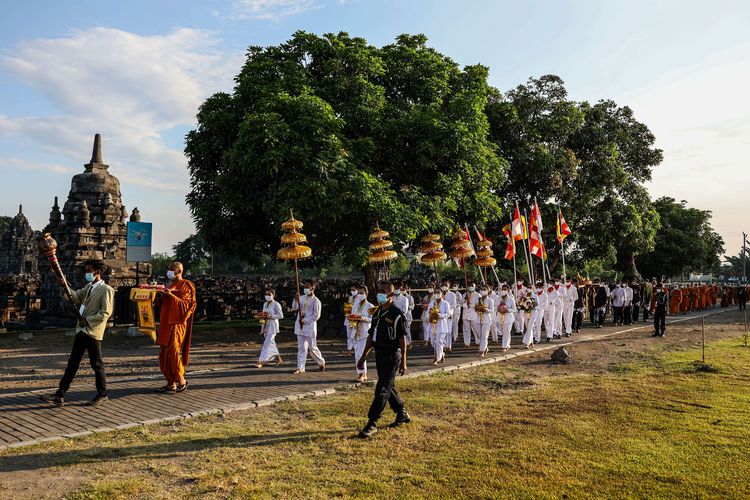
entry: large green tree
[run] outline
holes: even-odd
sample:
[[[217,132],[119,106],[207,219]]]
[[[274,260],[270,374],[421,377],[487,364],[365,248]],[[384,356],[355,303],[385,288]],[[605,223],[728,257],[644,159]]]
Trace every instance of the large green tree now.
[[[392,233],[394,241],[407,244],[426,231],[449,232],[459,221],[487,225],[502,219],[502,204],[498,187],[503,184],[505,164],[488,138],[489,124],[484,110],[492,90],[487,83],[488,69],[482,66],[459,67],[454,61],[427,46],[424,35],[398,37],[394,43],[378,49],[345,33],[320,36],[297,31],[288,42],[274,47],[251,47],[232,94],[220,93],[210,97],[200,108],[197,129],[188,133],[186,149],[191,177],[191,191],[187,198],[198,228],[212,246],[253,261],[279,247],[280,225],[292,207],[305,224],[305,230],[316,255],[325,259],[342,253],[350,263],[362,263],[368,234],[376,221]]]
[[[638,257],[638,267],[648,276],[677,276],[694,272],[718,273],[721,264],[720,257],[724,251],[724,240],[714,231],[710,224],[711,212],[688,207],[685,200],[678,202],[672,197],[661,197],[652,203],[659,215],[661,226],[655,237],[655,250]]]
[[[504,95],[494,94],[487,107],[493,141],[498,145],[499,153],[509,161],[508,182],[502,189],[510,202],[517,201],[528,207],[536,197],[546,221],[544,236],[553,262],[558,262],[559,249],[555,242],[555,214],[559,204],[575,233],[567,241],[567,252],[569,263],[580,266],[584,260],[615,258],[618,269],[636,275],[635,256],[652,249],[659,222],[644,185],[651,177],[652,168],[661,162],[662,152],[654,147],[654,136],[645,125],[636,120],[631,109],[619,106],[612,101],[601,101],[595,104],[574,102],[569,99],[563,81],[555,75],[547,75],[537,79],[533,78]]]

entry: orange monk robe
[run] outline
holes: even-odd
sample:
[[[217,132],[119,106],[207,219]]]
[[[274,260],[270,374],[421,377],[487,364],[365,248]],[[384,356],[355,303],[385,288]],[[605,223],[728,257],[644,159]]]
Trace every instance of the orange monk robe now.
[[[712,306],[716,306],[717,304],[718,291],[718,287],[717,285],[713,285],[711,289],[711,302]]]
[[[683,298],[682,289],[676,288],[670,295],[670,315],[676,316],[680,311],[680,306]]]
[[[184,375],[189,359],[189,350],[192,333],[193,313],[196,308],[196,290],[194,284],[186,279],[174,282],[169,288],[172,294],[162,294],[160,317],[160,321],[156,343],[161,346],[159,356],[160,368],[169,384],[178,383]]]
[[[680,312],[685,313],[688,311],[690,304],[690,290],[689,288],[686,288],[682,289],[682,300],[680,306]]]

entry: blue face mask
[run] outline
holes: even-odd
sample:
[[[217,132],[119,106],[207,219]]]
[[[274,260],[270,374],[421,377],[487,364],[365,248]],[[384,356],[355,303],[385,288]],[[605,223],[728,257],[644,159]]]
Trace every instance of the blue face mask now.
[[[85,274],[84,278],[87,283],[90,283],[94,281],[94,274],[92,273],[85,273]]]
[[[377,295],[377,299],[378,303],[382,305],[382,304],[386,303],[388,299],[388,295],[384,293],[378,293]]]

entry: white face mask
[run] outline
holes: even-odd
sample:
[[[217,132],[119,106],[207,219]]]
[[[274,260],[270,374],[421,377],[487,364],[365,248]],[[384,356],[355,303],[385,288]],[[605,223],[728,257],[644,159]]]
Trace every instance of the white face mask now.
[[[439,293],[435,293],[433,296],[434,299],[437,300],[442,298],[442,295]]]
[[[441,290],[446,291],[450,290],[449,289],[449,287],[447,286],[443,286],[442,285]]]
[[[504,297],[508,295],[508,292],[504,290],[500,292],[500,294],[503,298]]]
[[[430,294],[434,293],[434,288],[428,288],[427,290]]]
[[[172,280],[176,279],[175,278],[175,272],[171,270],[168,270],[166,274],[167,278],[167,279]]]
[[[308,288],[304,288],[303,290],[303,294],[305,295],[309,295],[313,292]]]
[[[455,286],[455,284],[452,288],[452,292],[453,290],[454,292],[458,290],[458,286]]]
[[[483,297],[488,295],[488,291],[486,290],[482,290],[481,292],[480,290],[480,295],[483,296]]]
[[[366,295],[364,292],[360,292],[355,296],[360,299],[364,299]]]
[[[394,295],[400,295],[401,293],[402,292],[398,289],[395,289],[394,291]]]
[[[268,302],[272,301],[273,300],[273,296],[271,295],[265,295],[265,301]]]
[[[358,292],[356,291],[358,290],[350,290],[351,297],[352,296],[356,296]]]
[[[474,292],[475,290],[475,286],[469,286],[467,290],[470,292]]]
[[[535,290],[538,291],[536,292],[540,294],[543,293],[543,289],[539,288]]]

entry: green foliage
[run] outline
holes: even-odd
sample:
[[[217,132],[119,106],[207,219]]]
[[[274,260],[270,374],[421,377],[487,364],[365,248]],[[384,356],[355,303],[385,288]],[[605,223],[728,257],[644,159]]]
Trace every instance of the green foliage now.
[[[400,36],[394,43],[378,49],[345,33],[319,36],[298,31],[289,41],[276,47],[251,47],[233,94],[215,94],[200,107],[197,129],[188,133],[186,150],[191,177],[191,191],[187,198],[198,228],[213,247],[257,263],[260,255],[273,254],[279,245],[280,225],[291,207],[306,224],[304,231],[314,251],[313,265],[341,253],[349,264],[363,265],[367,235],[378,220],[398,245],[407,245],[427,230],[448,233],[458,221],[471,221],[483,226],[501,219],[501,199],[496,189],[504,181],[504,163],[496,154],[488,136],[489,125],[484,110],[490,93],[485,66],[471,66],[461,69],[454,61],[426,46],[426,36]]]
[[[741,248],[736,256],[725,256],[725,261],[721,266],[720,272],[724,277],[724,279],[735,278],[741,279],[743,275],[743,249]],[[750,265],[746,262],[745,263],[746,273],[750,269]],[[744,256],[744,258],[748,258],[749,256]]]
[[[692,272],[718,273],[720,265],[719,257],[724,251],[723,239],[710,226],[711,212],[688,207],[686,201],[677,202],[674,198],[663,197],[656,200],[653,205],[658,212],[662,227],[656,234],[654,251],[644,254],[638,258],[639,267],[649,276],[676,276]]]
[[[152,274],[156,276],[164,276],[167,270],[170,263],[176,260],[174,257],[166,253],[156,253],[152,255],[151,263],[152,269]]]
[[[522,206],[530,206],[536,197],[546,222],[543,234],[553,266],[558,261],[559,247],[555,243],[554,215],[559,204],[574,233],[566,241],[566,258],[573,267],[588,259],[617,257],[617,269],[634,273],[634,255],[652,249],[659,222],[643,184],[651,178],[651,169],[662,161],[662,152],[653,147],[654,137],[645,125],[637,121],[628,107],[620,107],[610,100],[592,105],[586,102],[578,103],[568,100],[562,79],[553,75],[546,75],[508,92],[506,97],[494,96],[487,108],[492,138],[498,144],[499,153],[509,161],[508,182],[503,188],[504,194],[512,201],[518,200]]]

